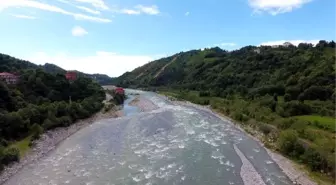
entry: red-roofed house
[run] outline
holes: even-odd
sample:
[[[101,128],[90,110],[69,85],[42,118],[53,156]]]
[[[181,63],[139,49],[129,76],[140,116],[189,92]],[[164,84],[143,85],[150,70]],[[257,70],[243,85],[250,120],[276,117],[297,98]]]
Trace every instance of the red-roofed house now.
[[[0,79],[4,80],[7,84],[16,84],[18,82],[19,78],[20,77],[11,73],[6,72],[2,72],[1,74],[0,72]]]
[[[65,75],[67,80],[72,81],[76,80],[77,78],[77,73],[74,71],[67,71],[66,75]]]
[[[120,87],[117,87],[115,90],[116,93],[120,94],[124,94],[124,89]]]

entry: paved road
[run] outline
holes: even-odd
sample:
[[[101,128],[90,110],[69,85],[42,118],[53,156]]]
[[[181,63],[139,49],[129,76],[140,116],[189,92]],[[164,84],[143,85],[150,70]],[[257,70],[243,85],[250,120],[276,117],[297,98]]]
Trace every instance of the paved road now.
[[[55,150],[35,164],[28,165],[6,183],[12,185],[29,184],[50,184],[123,185],[139,184],[148,185],[171,185],[175,184],[194,185],[214,185],[273,184],[277,185],[292,184],[261,146],[227,121],[221,119],[209,112],[189,106],[175,105],[152,93],[145,93],[140,96],[154,102],[160,108],[149,112],[136,113],[137,109],[129,106],[125,106],[126,116],[121,118],[102,120],[81,130],[66,140]]]

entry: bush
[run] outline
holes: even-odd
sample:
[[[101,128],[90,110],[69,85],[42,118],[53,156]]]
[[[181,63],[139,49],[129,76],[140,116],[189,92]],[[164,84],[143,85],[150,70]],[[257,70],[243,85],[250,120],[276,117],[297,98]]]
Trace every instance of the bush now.
[[[284,129],[282,130],[290,128],[295,122],[295,119],[289,118],[291,119],[279,119],[275,121],[275,123],[279,129]]]
[[[307,149],[302,157],[302,159],[310,168],[313,171],[327,170],[328,168],[328,162],[326,157],[319,152],[318,152],[316,148],[312,147],[311,147]]]
[[[260,131],[267,136],[269,134],[274,131],[275,131],[275,128],[272,126],[264,123],[260,123],[259,128]]]
[[[58,117],[59,123],[59,125],[65,127],[69,126],[72,122],[71,118],[68,116],[63,116],[59,118]]]
[[[292,100],[291,95],[287,94],[285,94],[284,97],[284,101],[287,102]]]
[[[2,146],[7,147],[9,143],[8,142],[6,139],[2,138],[0,138],[0,148]]]
[[[308,105],[298,101],[292,101],[284,104],[284,109],[289,116],[304,115],[308,115],[312,113],[312,108]]]
[[[40,138],[40,136],[43,132],[43,127],[41,127],[38,123],[37,125],[36,123],[32,125],[30,129],[30,133],[32,134],[32,139],[35,140]]]
[[[278,141],[278,147],[280,151],[281,152],[286,155],[292,156],[293,157],[297,157],[301,155],[304,151],[304,150],[303,146],[299,144],[298,139],[298,135],[296,131],[292,130],[286,130],[281,132]]]
[[[45,130],[47,130],[53,128],[54,124],[53,123],[50,119],[46,119],[45,121],[44,119],[43,125],[42,125]]]
[[[15,147],[9,147],[11,148],[6,148],[3,152],[3,157],[1,163],[5,165],[7,165],[11,163],[12,162],[14,162],[19,161],[20,153],[19,149]]]
[[[199,93],[199,97],[209,97],[210,96],[210,92],[206,91],[202,91],[200,92]]]
[[[236,111],[235,113],[234,111],[233,118],[236,120],[242,122],[248,121],[249,119],[250,118],[246,115]]]
[[[113,98],[114,101],[116,105],[120,105],[124,103],[125,97],[125,95],[116,93]]]
[[[331,98],[333,91],[331,88],[319,86],[311,86],[302,93],[300,94],[299,98],[302,100],[322,100],[322,101],[326,100],[331,99]]]

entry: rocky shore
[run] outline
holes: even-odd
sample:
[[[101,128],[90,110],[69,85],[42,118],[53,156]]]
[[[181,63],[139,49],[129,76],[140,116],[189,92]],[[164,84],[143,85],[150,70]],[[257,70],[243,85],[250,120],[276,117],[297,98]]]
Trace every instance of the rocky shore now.
[[[49,152],[53,150],[57,145],[67,138],[81,129],[101,119],[114,118],[122,116],[122,112],[115,109],[113,109],[105,113],[100,112],[89,118],[84,120],[81,120],[68,127],[57,128],[46,132],[42,134],[41,138],[33,142],[33,145],[30,151],[27,152],[24,157],[20,159],[20,161],[12,164],[8,166],[1,172],[0,177],[0,184],[2,184],[6,181],[13,175],[17,173],[20,169],[29,164],[45,156]]]

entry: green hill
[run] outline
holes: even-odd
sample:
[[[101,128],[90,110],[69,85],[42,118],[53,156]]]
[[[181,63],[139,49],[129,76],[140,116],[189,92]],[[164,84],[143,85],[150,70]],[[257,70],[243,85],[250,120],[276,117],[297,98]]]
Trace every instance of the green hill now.
[[[294,46],[274,48],[267,46],[257,47],[253,46],[249,46],[230,52],[221,49],[217,47],[203,50],[195,50],[179,53],[172,56],[151,62],[130,72],[124,74],[116,79],[116,83],[123,86],[150,87],[171,86],[169,87],[197,90],[206,90],[224,94],[232,90],[241,94],[250,93],[263,95],[267,93],[283,95],[288,94],[291,99],[310,99],[330,99],[335,86],[334,69],[335,54],[334,49],[334,42],[324,43],[326,41],[322,41],[315,47],[308,44],[300,44],[298,48]],[[318,96],[307,94],[314,86],[319,86],[324,93],[316,93]]]
[[[335,42],[321,41],[316,45],[300,43],[297,47],[292,45],[275,47],[267,46],[248,46],[232,51],[226,51],[217,47],[201,50],[195,50],[179,53],[172,56],[154,61],[126,73],[115,79],[115,83],[119,86],[134,88],[144,88],[150,90],[156,90],[179,99],[188,100],[198,104],[209,105],[214,109],[236,120],[252,134],[262,133],[262,139],[268,146],[273,147],[288,156],[309,166],[312,171],[324,172],[328,178],[335,175],[335,146],[334,142],[335,132]]]
[[[203,50],[195,50],[179,53],[172,56],[151,62],[132,71],[124,74],[115,80],[115,84],[125,87],[160,88],[164,87],[174,89],[182,90],[205,91],[216,97],[226,97],[233,94],[241,96],[247,99],[253,99],[261,96],[274,95],[282,97],[286,102],[297,101],[309,101],[330,102],[334,101],[335,87],[335,42],[320,41],[314,48],[311,44],[301,44],[297,47],[293,46],[286,47],[280,46],[276,48],[268,46],[263,46],[259,47],[251,46],[244,47],[238,50],[228,52],[217,47]],[[335,108],[329,105],[326,109],[320,110],[315,109],[310,111],[325,116],[333,116]],[[306,112],[290,112],[288,116],[304,114]]]

